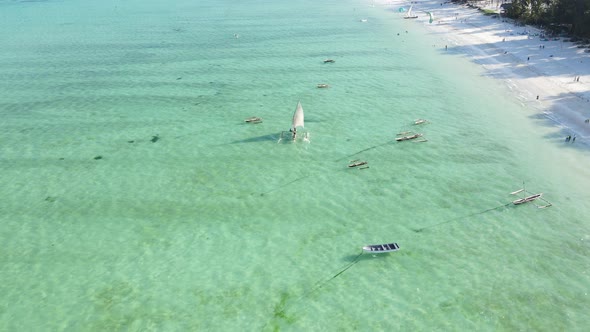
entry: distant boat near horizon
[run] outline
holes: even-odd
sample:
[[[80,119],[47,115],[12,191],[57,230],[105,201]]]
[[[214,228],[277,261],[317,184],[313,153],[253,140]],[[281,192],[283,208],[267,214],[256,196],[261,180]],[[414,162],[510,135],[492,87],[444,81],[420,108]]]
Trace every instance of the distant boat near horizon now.
[[[409,9],[408,10],[408,11],[404,17],[404,19],[414,19],[419,17],[416,15],[412,15],[412,11],[413,5],[411,5]]]

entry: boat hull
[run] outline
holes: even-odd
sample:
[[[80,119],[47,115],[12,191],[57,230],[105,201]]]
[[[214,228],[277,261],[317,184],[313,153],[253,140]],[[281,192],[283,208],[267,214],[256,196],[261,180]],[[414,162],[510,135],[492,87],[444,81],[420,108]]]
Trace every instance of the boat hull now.
[[[401,137],[396,138],[396,141],[403,141],[415,139],[422,136],[422,134],[415,134],[413,135]]]
[[[400,249],[399,245],[396,243],[389,243],[387,244],[381,244],[364,246],[363,249],[364,251],[372,253],[384,253],[396,251]]]
[[[512,202],[514,205],[518,205],[533,201],[541,197],[542,195],[542,193],[533,195],[520,199],[516,200]]]

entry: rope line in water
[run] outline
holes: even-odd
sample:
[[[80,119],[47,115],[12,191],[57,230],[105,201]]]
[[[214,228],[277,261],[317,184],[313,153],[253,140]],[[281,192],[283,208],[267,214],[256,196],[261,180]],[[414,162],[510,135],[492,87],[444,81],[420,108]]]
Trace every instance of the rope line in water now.
[[[275,307],[275,316],[284,317],[286,316],[285,311],[289,306],[295,304],[299,302],[306,297],[317,291],[327,283],[334,279],[359,262],[361,257],[364,253],[364,251],[360,251],[362,252],[356,256],[351,263],[347,264],[345,267],[340,269],[339,272],[334,275],[330,278],[325,280],[321,280],[315,283],[311,290],[304,293],[299,297],[295,300],[291,302],[285,299],[280,301],[282,302],[279,305]],[[271,322],[269,321],[265,326]]]
[[[274,191],[279,190],[293,183],[304,179],[310,176],[308,175],[306,175],[301,177],[284,184],[269,190],[265,192],[259,193],[257,193],[261,196],[263,196],[266,194],[270,193]],[[256,193],[251,193],[254,194],[258,194]]]
[[[513,203],[508,203],[503,205],[492,208],[467,215],[455,218],[435,224],[417,229],[413,230],[418,233],[423,231],[423,230],[435,227],[452,222],[482,214],[498,209],[509,206],[509,205]]]
[[[378,145],[377,145],[364,149],[352,154],[341,158],[336,160],[336,162],[338,162],[349,158],[366,151],[382,146],[390,143],[389,141]]]
[[[357,263],[359,262],[360,258],[363,254],[365,252],[361,251],[361,253],[356,256],[352,262],[348,264],[337,273],[330,278],[325,280],[321,280],[316,283],[312,289],[305,293],[296,300],[298,301],[305,297],[310,295],[321,288],[322,287],[327,283],[340,275],[353,266]]]
[[[304,293],[294,301],[290,303],[286,303],[277,310],[283,312],[290,305],[297,303],[306,297],[307,297],[317,291],[321,288],[327,283],[339,276],[359,262],[361,257],[364,253],[364,251],[360,251],[362,252],[356,256],[353,261],[342,268],[334,275],[328,279],[321,280],[315,283],[313,287],[308,291]]]
[[[359,262],[360,258],[363,254],[365,252],[361,251],[361,253],[354,258],[353,262],[352,262],[339,272],[323,283],[322,284],[322,285],[332,280],[340,275],[353,266],[357,263]],[[321,289],[321,284],[320,287]]]

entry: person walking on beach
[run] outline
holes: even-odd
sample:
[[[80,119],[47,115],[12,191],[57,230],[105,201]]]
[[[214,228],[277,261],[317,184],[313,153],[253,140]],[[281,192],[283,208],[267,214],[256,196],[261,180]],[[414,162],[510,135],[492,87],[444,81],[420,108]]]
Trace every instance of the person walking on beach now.
[[[572,141],[572,143],[575,142],[576,137],[574,134]]]

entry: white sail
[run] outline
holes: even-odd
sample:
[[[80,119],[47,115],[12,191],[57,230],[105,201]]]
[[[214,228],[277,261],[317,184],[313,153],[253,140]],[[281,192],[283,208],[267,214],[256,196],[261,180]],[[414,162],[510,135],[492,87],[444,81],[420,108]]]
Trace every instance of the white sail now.
[[[407,12],[405,17],[403,18],[408,19],[413,19],[418,17],[417,15],[413,15],[412,12],[412,10],[413,6],[411,5]]]
[[[292,130],[298,127],[304,127],[304,114],[303,109],[300,102],[298,102],[293,118],[292,126]]]

